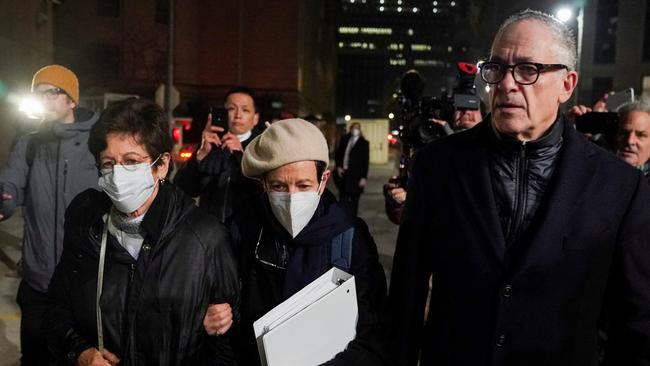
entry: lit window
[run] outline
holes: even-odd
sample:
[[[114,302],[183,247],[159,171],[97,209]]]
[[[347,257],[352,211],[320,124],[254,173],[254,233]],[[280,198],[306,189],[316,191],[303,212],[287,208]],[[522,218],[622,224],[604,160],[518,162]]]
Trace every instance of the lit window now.
[[[339,48],[343,48],[344,47],[344,43],[343,42],[339,42],[338,44]]]
[[[362,34],[366,34],[385,35],[391,35],[392,33],[392,29],[390,28],[384,28],[368,27],[364,27],[360,29],[360,30]]]
[[[413,36],[414,32],[413,29],[408,29],[407,33],[409,36]]]
[[[433,13],[435,13],[433,14],[438,13],[438,9],[437,8],[433,8]]]
[[[397,10],[399,12],[403,11],[402,10],[402,7],[398,7]]]
[[[448,46],[447,50],[450,54],[453,50],[452,46]]]
[[[416,7],[415,7],[412,9],[413,13],[417,13],[418,12],[418,8]]]
[[[433,1],[433,5],[436,6],[438,5],[438,1]]]
[[[383,7],[385,6],[380,6],[379,9],[380,12],[383,12],[385,8]]]
[[[456,3],[455,1],[451,1],[450,5],[453,7],[457,4]]]
[[[359,28],[357,27],[340,27],[339,26],[338,31],[340,34],[355,34],[359,33]]]
[[[402,0],[398,0],[397,4],[398,2],[398,5],[402,5]]]

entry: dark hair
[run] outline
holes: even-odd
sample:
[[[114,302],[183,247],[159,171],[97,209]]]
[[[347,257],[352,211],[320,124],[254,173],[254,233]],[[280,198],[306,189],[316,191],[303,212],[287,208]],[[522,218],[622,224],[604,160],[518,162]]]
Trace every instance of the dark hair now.
[[[163,109],[153,102],[134,98],[130,98],[110,105],[102,114],[91,130],[88,142],[89,149],[97,161],[101,152],[107,148],[107,136],[112,133],[123,134],[133,136],[137,142],[143,145],[152,159],[156,159],[160,155],[167,152],[171,152],[173,145],[169,130],[169,123],[166,114]],[[161,165],[163,161],[159,160],[156,165]]]
[[[318,183],[320,183],[322,178],[322,176],[326,168],[327,164],[325,162],[318,160],[316,161],[315,162],[316,167],[317,179]]]
[[[236,86],[227,91],[227,92],[224,97],[224,104],[228,97],[233,94],[238,93],[239,93],[247,95],[251,98],[253,102],[253,106],[255,110],[255,113],[258,113],[258,107],[257,105],[255,96],[253,92],[250,88],[243,86]]]

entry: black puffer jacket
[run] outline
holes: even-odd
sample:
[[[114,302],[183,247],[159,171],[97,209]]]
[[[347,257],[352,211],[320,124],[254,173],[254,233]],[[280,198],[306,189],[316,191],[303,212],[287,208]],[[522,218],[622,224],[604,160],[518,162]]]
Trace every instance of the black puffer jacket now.
[[[492,186],[500,221],[507,247],[511,245],[517,241],[529,226],[540,204],[544,193],[554,171],[558,154],[562,145],[562,136],[564,122],[560,116],[547,134],[535,141],[523,142],[500,136],[496,131],[491,135],[488,153],[489,159]]]
[[[215,217],[200,212],[186,195],[171,185],[161,185],[159,192],[141,224],[145,232],[145,239],[137,261],[109,234],[107,245],[101,309],[105,348],[121,358],[120,365],[215,365],[232,364],[230,344],[226,337],[209,337],[202,326],[208,303],[229,302],[236,312],[238,297],[238,281],[227,232]],[[51,349],[59,364],[73,364],[82,350],[98,345],[95,306],[98,263],[104,216],[112,205],[105,193],[90,189],[79,195],[71,204],[66,215],[64,250],[50,285],[51,308],[46,315],[44,323]]]

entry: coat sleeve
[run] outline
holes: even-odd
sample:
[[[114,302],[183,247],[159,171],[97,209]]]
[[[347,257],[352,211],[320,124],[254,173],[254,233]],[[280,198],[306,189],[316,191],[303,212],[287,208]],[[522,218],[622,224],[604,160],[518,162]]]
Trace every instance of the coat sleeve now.
[[[212,253],[211,260],[211,265],[213,285],[213,294],[210,303],[230,303],[233,314],[233,319],[236,323],[239,318],[239,280],[236,263],[233,254],[229,236],[225,228],[218,222],[214,224],[221,228],[215,237],[209,239],[220,243]],[[218,336],[209,336],[207,346],[212,360],[220,360],[213,365],[237,365],[231,345],[232,332],[227,332],[226,335]]]
[[[430,230],[430,223],[424,220],[432,220],[434,186],[431,182],[432,174],[431,162],[422,154],[428,151],[424,149],[413,160],[411,177],[407,191],[408,192],[398,235],[391,276],[391,283],[387,307],[382,319],[382,333],[387,343],[385,350],[394,365],[416,365],[419,355],[419,347],[422,337],[425,312],[425,304],[428,291],[429,279],[432,273],[431,262],[431,243],[433,236]]]
[[[193,157],[180,167],[174,178],[174,184],[183,190],[187,194],[193,197],[202,195],[213,179],[218,179],[219,175],[224,171],[227,159],[230,155],[219,149],[214,149],[200,162],[196,160],[196,151]]]
[[[58,364],[74,365],[80,353],[93,346],[75,330],[75,321],[70,300],[72,291],[71,287],[70,276],[75,267],[74,249],[72,245],[74,241],[73,234],[75,225],[69,214],[75,210],[77,200],[72,202],[66,213],[65,225],[64,246],[61,259],[57,265],[50,283],[48,293],[49,306],[44,316],[43,329],[47,338],[49,351]]]
[[[363,148],[362,146],[361,157],[362,168],[361,173],[361,178],[367,178],[369,166],[369,143],[366,139]]]
[[[354,234],[352,264],[350,271],[355,277],[359,315],[357,326],[357,334],[354,340],[347,345],[346,350],[336,355],[335,358],[324,364],[329,366],[340,365],[381,365],[381,344],[379,343],[378,332],[379,318],[386,300],[387,294],[386,279],[382,265],[380,264],[376,245],[366,225],[362,220],[358,219]]]
[[[8,193],[13,197],[11,200],[3,201],[0,207],[0,213],[6,218],[10,217],[13,213],[15,208],[24,204],[25,190],[27,186],[30,167],[27,162],[27,147],[30,140],[34,134],[29,135],[24,135],[18,138],[13,145],[7,164],[0,172],[0,182],[2,193]]]
[[[605,365],[650,365],[650,211],[647,207],[650,203],[650,189],[645,179],[639,174],[636,191],[632,198],[626,214],[618,231],[618,241],[611,270],[606,297],[606,304],[608,304],[609,324],[608,341],[605,346]]]

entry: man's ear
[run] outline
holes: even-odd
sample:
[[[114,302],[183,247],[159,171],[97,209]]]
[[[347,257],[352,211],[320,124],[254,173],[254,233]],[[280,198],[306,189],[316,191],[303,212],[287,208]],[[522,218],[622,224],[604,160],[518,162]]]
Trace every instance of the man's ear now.
[[[321,196],[326,188],[327,183],[331,175],[331,171],[327,169],[326,169],[323,174],[322,178],[321,179],[320,189],[318,193]]]
[[[259,113],[256,112],[254,115],[254,126],[256,126],[258,124],[259,120]]]
[[[570,99],[573,92],[576,87],[578,80],[578,74],[575,70],[573,71],[568,71],[564,77],[563,82],[563,91],[559,97],[560,104],[564,103]]]

